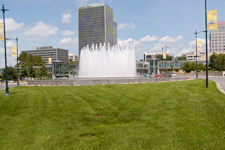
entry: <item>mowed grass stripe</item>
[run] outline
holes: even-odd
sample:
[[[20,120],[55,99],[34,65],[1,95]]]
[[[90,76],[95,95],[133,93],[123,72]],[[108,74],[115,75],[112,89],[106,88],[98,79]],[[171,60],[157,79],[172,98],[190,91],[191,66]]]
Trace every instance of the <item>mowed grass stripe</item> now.
[[[205,89],[205,80],[193,80],[191,81],[169,82],[139,84],[113,85],[82,86],[76,87],[63,86],[57,87],[20,87],[10,88],[10,97],[0,93],[0,145],[1,149],[224,149],[225,126],[224,122],[225,118],[225,97],[216,87],[215,82],[209,81],[209,88]]]

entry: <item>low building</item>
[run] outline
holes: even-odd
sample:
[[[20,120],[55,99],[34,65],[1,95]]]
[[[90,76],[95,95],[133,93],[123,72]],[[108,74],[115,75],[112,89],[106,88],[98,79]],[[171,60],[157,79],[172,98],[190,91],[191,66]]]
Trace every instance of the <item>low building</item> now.
[[[78,56],[75,54],[69,54],[68,57],[69,60],[74,61],[78,61],[79,60],[79,56]]]
[[[65,63],[68,63],[68,50],[59,48],[54,48],[51,46],[40,46],[42,47],[37,47],[36,50],[24,50],[20,52],[25,52],[29,55],[30,54],[33,56],[39,55],[45,62],[45,65],[48,66],[49,64],[49,58],[52,58],[52,62],[56,61],[57,60],[61,61]]]

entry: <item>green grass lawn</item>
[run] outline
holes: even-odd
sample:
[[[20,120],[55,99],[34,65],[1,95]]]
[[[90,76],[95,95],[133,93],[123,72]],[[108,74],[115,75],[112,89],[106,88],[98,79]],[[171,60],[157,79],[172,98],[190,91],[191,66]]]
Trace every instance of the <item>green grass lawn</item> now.
[[[2,90],[0,94],[0,150],[21,149],[33,150],[48,149],[85,149],[89,150],[94,149],[98,150],[103,149],[133,150],[142,149],[192,149],[211,149],[225,149],[225,95],[218,90],[214,82],[209,81],[209,88],[205,88],[205,80],[200,79],[187,81],[138,84],[116,85],[77,86],[41,87],[18,87],[10,88],[10,96],[5,96]]]

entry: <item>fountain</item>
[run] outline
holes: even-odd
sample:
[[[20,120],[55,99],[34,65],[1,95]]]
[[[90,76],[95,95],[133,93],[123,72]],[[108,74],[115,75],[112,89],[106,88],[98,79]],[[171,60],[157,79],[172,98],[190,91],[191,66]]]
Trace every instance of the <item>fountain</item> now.
[[[79,72],[78,77],[81,78],[97,78],[126,77],[136,77],[136,61],[135,56],[134,47],[120,47],[116,45],[112,47],[110,47],[109,43],[107,46],[100,43],[98,48],[97,43],[96,46],[92,45],[93,46],[89,48],[89,46],[85,47],[81,50],[79,66]]]

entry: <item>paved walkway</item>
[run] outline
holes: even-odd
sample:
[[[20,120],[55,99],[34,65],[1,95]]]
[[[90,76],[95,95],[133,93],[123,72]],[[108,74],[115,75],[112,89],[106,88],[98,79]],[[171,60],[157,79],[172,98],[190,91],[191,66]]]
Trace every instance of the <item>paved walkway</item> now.
[[[213,81],[216,82],[217,87],[221,92],[225,94],[225,77],[219,77],[209,76],[208,79]],[[198,78],[205,79],[205,77],[204,77],[200,77]]]
[[[10,87],[8,88],[17,86],[17,83],[13,82],[15,83],[10,83],[9,81],[8,86]],[[0,84],[0,90],[6,89],[5,88],[5,83],[1,83],[3,84]],[[27,82],[21,82],[18,84],[22,86],[27,85]]]

